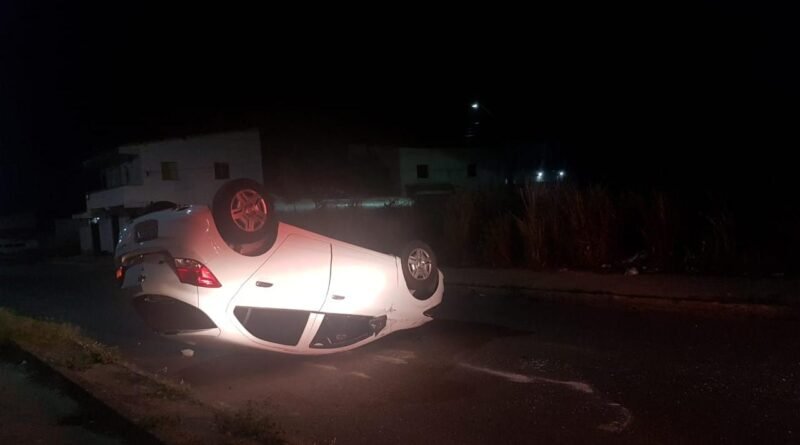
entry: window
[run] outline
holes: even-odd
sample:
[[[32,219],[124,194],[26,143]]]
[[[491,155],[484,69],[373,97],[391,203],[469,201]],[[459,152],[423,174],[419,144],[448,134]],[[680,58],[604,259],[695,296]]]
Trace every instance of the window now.
[[[477,170],[475,162],[467,165],[467,176],[470,177],[476,177],[477,175]]]
[[[428,165],[426,164],[418,164],[416,168],[417,168],[417,178],[423,179],[429,177]]]
[[[161,170],[162,180],[178,180],[178,171],[177,162],[171,161],[167,162],[161,162]]]
[[[220,180],[221,179],[230,179],[230,171],[228,163],[218,162],[214,162],[214,179]]]

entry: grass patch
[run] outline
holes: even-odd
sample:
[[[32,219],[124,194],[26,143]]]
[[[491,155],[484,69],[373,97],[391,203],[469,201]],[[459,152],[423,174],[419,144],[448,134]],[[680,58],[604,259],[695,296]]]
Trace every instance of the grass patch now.
[[[0,342],[14,342],[27,349],[35,350],[51,363],[71,369],[81,370],[90,367],[95,364],[103,364],[120,363],[120,358],[118,351],[83,335],[78,327],[70,324],[44,320],[40,320],[17,315],[6,309],[0,307]]]
[[[260,443],[273,445],[286,444],[285,440],[281,437],[281,433],[276,423],[272,421],[269,417],[260,413],[257,405],[249,400],[246,406],[231,412],[226,412],[222,411],[215,414],[215,423],[218,431],[224,435],[233,438],[254,440]]]
[[[116,377],[120,380],[130,385],[138,388],[142,394],[150,398],[169,400],[185,400],[190,398],[191,393],[191,389],[190,385],[183,383],[177,383],[158,374],[143,371],[132,365],[125,363],[121,363],[124,368]]]
[[[453,267],[524,267],[534,269],[573,269],[623,273],[633,266],[644,272],[658,271],[727,274],[747,273],[752,275],[782,273],[792,277],[800,273],[800,208],[775,190],[765,194],[749,188],[721,193],[706,193],[701,190],[629,190],[564,182],[560,183],[530,183],[520,186],[457,191],[448,195],[419,195],[413,208],[391,209],[320,209],[303,212],[287,212],[281,215],[283,221],[329,236],[379,251],[396,254],[405,243],[413,239],[425,240],[434,248],[441,265]]]
[[[83,335],[78,327],[70,324],[19,316],[4,308],[0,308],[0,343],[12,342],[32,352],[54,365],[80,371],[85,370],[96,364],[118,364],[126,371],[120,373],[119,378],[143,388],[144,394],[149,397],[170,400],[186,399],[190,394],[191,388],[187,384],[175,382],[160,375],[142,371],[130,364],[123,361],[117,349],[103,344]]]
[[[143,379],[146,379],[150,387],[149,396],[159,398],[170,400],[176,400],[187,399],[190,395],[191,388],[188,384],[180,383],[176,383],[171,380],[167,379],[156,374],[144,376]]]

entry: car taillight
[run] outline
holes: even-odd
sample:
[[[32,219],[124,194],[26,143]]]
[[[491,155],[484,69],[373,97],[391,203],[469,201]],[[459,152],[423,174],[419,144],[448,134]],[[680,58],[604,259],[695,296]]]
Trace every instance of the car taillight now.
[[[206,266],[199,262],[191,259],[175,258],[174,260],[176,272],[180,281],[187,284],[192,284],[200,287],[215,288],[221,287],[221,284],[213,274]]]

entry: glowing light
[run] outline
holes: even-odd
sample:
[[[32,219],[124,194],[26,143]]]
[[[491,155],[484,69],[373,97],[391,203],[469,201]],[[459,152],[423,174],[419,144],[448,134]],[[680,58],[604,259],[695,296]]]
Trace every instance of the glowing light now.
[[[565,172],[562,170],[558,172],[558,176],[560,177],[564,177],[565,176]]]
[[[479,107],[479,103],[478,102],[474,102],[471,106],[471,108],[476,109],[480,108]]]

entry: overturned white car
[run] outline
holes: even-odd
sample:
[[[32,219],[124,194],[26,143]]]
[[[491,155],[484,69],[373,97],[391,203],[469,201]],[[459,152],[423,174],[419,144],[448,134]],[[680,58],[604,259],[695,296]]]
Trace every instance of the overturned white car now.
[[[322,354],[353,349],[398,330],[416,327],[430,321],[429,311],[441,303],[444,290],[442,273],[438,270],[435,256],[429,246],[419,241],[409,243],[399,257],[380,253],[316,234],[278,221],[269,198],[260,184],[249,179],[236,179],[219,188],[210,207],[203,205],[177,206],[140,216],[122,230],[116,252],[117,276],[141,316],[159,333],[191,343],[218,342],[295,354]]]

